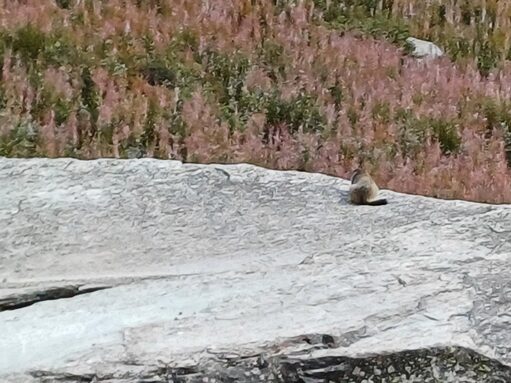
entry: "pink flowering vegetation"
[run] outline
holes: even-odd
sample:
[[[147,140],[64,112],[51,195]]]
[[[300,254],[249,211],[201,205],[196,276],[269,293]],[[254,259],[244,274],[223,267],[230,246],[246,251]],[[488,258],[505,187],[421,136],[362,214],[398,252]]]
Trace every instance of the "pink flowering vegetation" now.
[[[511,201],[511,174],[506,159],[506,143],[511,117],[508,107],[511,91],[511,67],[503,63],[483,77],[474,62],[455,63],[446,58],[424,64],[405,56],[400,48],[386,41],[369,38],[357,38],[315,22],[316,12],[311,2],[303,2],[282,13],[271,1],[223,0],[192,2],[179,0],[155,1],[47,1],[28,0],[3,4],[0,13],[0,155],[93,158],[142,156],[205,163],[246,162],[277,169],[297,169],[347,177],[355,167],[364,164],[383,188],[410,193],[497,203]]]

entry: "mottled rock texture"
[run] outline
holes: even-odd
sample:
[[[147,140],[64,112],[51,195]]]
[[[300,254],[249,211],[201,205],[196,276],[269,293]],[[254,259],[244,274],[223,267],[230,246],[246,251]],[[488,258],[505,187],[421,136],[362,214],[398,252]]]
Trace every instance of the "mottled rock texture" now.
[[[440,57],[444,55],[443,50],[433,43],[428,41],[419,39],[412,37],[407,37],[406,42],[410,44],[413,48],[412,52],[411,52],[414,57],[421,58],[433,58]]]
[[[7,382],[325,382],[510,382],[511,374],[511,207],[441,200],[381,191],[390,204],[378,207],[349,205],[347,199],[348,181],[318,174],[272,171],[248,165],[197,165],[147,159],[82,161],[67,159],[0,159],[0,380]]]

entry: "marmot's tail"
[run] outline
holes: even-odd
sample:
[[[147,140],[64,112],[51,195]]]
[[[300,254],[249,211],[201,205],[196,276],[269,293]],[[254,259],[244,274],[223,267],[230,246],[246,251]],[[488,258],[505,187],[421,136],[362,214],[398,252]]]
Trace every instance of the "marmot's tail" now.
[[[387,199],[379,199],[377,200],[369,201],[366,203],[367,205],[376,206],[386,205],[387,203]]]

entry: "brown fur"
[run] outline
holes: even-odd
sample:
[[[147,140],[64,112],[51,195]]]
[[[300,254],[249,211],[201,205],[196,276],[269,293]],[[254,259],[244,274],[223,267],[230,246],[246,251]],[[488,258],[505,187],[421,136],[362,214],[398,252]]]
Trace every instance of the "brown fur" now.
[[[387,204],[387,199],[377,199],[379,188],[369,174],[365,171],[359,168],[354,171],[351,177],[350,194],[350,200],[352,204],[378,206]]]

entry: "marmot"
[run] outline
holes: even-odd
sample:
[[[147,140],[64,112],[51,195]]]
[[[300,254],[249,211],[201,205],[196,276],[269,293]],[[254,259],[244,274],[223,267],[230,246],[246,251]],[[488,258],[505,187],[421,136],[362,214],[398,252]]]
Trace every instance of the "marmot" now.
[[[353,172],[351,179],[351,183],[349,191],[350,193],[350,199],[351,203],[359,205],[367,205],[376,206],[383,205],[387,204],[387,200],[383,198],[384,199],[376,199],[379,189],[375,182],[367,172],[359,168]]]

